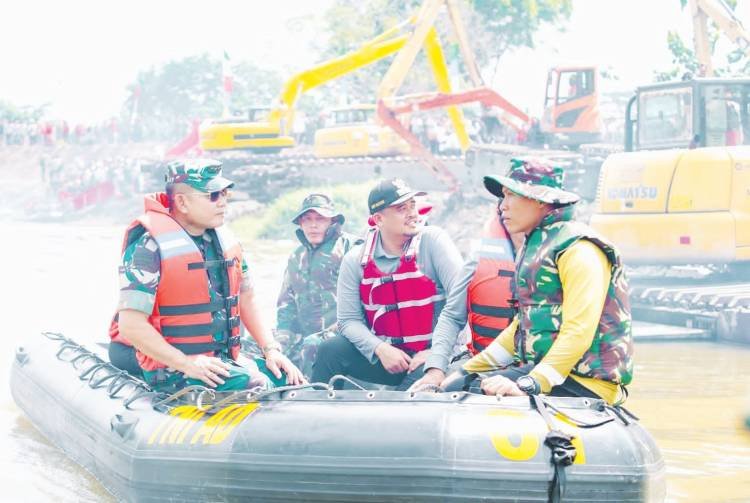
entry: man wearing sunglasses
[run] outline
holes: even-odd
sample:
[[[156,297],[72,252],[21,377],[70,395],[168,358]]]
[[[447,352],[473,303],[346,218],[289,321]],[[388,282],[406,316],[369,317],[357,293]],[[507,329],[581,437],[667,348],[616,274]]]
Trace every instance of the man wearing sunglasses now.
[[[424,363],[430,354],[433,330],[447,295],[452,292],[462,261],[461,255],[446,232],[437,227],[423,225],[416,198],[427,194],[410,189],[400,178],[381,181],[370,191],[368,202],[373,227],[362,245],[354,247],[343,259],[337,285],[338,306],[337,319],[339,334],[320,345],[311,380],[324,383],[337,374],[348,375],[365,381],[404,388],[421,376]]]
[[[288,355],[302,370],[306,376],[310,376],[319,345],[336,327],[336,287],[341,261],[350,248],[363,240],[341,230],[345,219],[342,213],[337,211],[331,198],[327,194],[314,193],[306,196],[291,222],[297,226],[296,235],[301,244],[289,257],[280,294],[277,303],[277,340],[286,345]]]
[[[123,261],[120,268],[121,286],[118,308],[110,329],[110,360],[117,366],[135,373],[140,371],[148,384],[158,390],[172,391],[188,385],[200,384],[222,391],[237,390],[270,385],[270,377],[262,373],[256,363],[240,356],[240,322],[244,324],[263,352],[267,369],[279,381],[285,372],[288,384],[303,383],[301,372],[281,353],[280,347],[263,321],[240,245],[223,224],[227,207],[228,189],[234,184],[221,175],[221,163],[208,159],[190,159],[167,164],[166,192],[148,196],[145,200],[145,213],[134,221],[126,231],[123,247]],[[130,345],[135,348],[135,360]]]

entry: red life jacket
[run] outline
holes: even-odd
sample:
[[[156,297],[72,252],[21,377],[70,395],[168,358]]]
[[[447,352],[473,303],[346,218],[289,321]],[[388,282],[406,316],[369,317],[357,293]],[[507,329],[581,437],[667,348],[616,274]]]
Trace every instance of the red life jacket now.
[[[471,339],[467,345],[468,350],[473,354],[480,352],[489,345],[510,322],[515,314],[515,310],[510,302],[512,298],[512,281],[515,273],[514,248],[508,232],[500,221],[497,215],[493,215],[491,219],[485,223],[478,251],[478,263],[474,275],[467,288],[467,302],[468,322],[471,333]]]
[[[238,357],[240,344],[239,293],[242,276],[241,268],[242,254],[240,245],[225,228],[216,228],[214,236],[217,240],[224,260],[206,261],[193,240],[177,221],[168,214],[166,194],[162,193],[145,197],[145,213],[132,222],[126,231],[122,247],[123,251],[147,231],[156,242],[161,259],[159,284],[157,288],[155,305],[148,321],[168,342],[186,354],[204,354],[213,356],[216,351],[226,350],[234,360]],[[220,267],[226,270],[224,299],[211,301],[207,268]],[[138,351],[136,355],[140,365],[144,370],[152,371],[166,366]],[[119,331],[118,316],[114,316],[110,329],[111,341],[131,345]],[[225,310],[225,319],[214,323],[212,313]],[[223,332],[223,341],[216,341],[213,334]]]
[[[421,239],[421,233],[412,238],[407,250],[401,257],[397,269],[391,274],[383,273],[376,265],[373,254],[379,233],[376,229],[371,229],[365,242],[361,262],[363,269],[363,276],[360,286],[360,297],[369,327],[375,335],[394,346],[407,351],[416,352],[430,348],[433,328],[434,303],[444,299],[445,295],[438,295],[436,284],[419,270],[416,255]]]

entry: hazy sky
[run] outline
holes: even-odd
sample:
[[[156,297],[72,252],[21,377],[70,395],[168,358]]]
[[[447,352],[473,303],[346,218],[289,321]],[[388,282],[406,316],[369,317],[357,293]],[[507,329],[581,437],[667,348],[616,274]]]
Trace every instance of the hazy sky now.
[[[4,5],[0,25],[0,98],[20,105],[53,102],[53,115],[74,121],[103,119],[117,113],[125,95],[125,86],[132,81],[139,70],[173,59],[208,51],[218,56],[226,49],[234,60],[245,59],[275,68],[286,74],[314,63],[314,44],[322,45],[323,39],[312,27],[332,0],[278,0],[274,2],[255,0],[210,2],[193,0],[135,0],[111,2],[106,0],[25,0]],[[548,67],[565,63],[593,63],[612,69],[621,79],[620,85],[625,89],[651,81],[655,70],[669,65],[666,37],[668,29],[678,30],[690,41],[690,21],[688,12],[679,10],[679,0],[574,0],[574,14],[561,33],[552,28],[540,32],[536,49],[520,49],[504,58],[495,79],[489,83],[521,107],[536,113],[543,99],[545,75]],[[750,25],[750,0],[739,0],[738,15]]]

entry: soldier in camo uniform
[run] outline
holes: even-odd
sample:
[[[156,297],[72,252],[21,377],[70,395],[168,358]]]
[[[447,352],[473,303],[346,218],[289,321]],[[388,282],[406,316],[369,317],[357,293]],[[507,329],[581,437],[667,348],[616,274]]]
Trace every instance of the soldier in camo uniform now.
[[[276,338],[286,346],[288,355],[302,370],[306,377],[310,375],[319,344],[335,331],[336,315],[336,286],[341,260],[351,247],[362,240],[342,231],[344,216],[336,210],[330,197],[324,194],[309,194],[303,201],[292,222],[299,226],[295,233],[301,244],[289,258],[277,304],[277,329]]]
[[[517,313],[513,321],[490,346],[463,365],[461,370],[448,376],[441,385],[448,389],[467,374],[504,369],[496,375],[483,379],[481,387],[486,394],[506,395],[547,394],[561,396],[582,396],[605,399],[608,403],[617,403],[625,398],[624,387],[631,382],[633,371],[631,321],[627,284],[620,255],[614,246],[586,225],[573,220],[574,205],[580,197],[562,189],[563,170],[539,159],[512,159],[508,176],[488,176],[484,178],[485,187],[501,200],[502,220],[509,232],[523,232],[526,236],[525,243],[516,260],[515,292]]]
[[[173,391],[188,385],[202,384],[223,392],[271,385],[271,378],[281,379],[283,371],[289,384],[303,383],[301,372],[281,353],[281,348],[263,322],[241,247],[227,227],[223,225],[229,189],[233,184],[221,175],[221,163],[210,159],[190,159],[170,163],[167,168],[165,193],[146,196],[144,213],[131,224],[125,234],[120,272],[121,286],[117,311],[110,328],[110,360],[118,367],[142,376],[156,390]],[[264,353],[265,360],[252,361],[240,355],[240,323],[244,324]]]

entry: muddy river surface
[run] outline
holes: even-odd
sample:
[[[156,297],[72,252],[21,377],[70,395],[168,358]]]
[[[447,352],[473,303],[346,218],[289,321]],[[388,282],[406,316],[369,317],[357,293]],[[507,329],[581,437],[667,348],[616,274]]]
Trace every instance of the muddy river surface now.
[[[84,343],[107,341],[106,330],[117,299],[117,268],[121,234],[125,225],[18,223],[0,221],[5,244],[0,254],[5,288],[2,299],[5,332],[0,341],[3,357],[0,361],[0,426],[5,431],[0,452],[0,484],[3,501],[114,501],[105,489],[91,476],[45,440],[11,400],[8,383],[12,350],[45,330],[59,331]],[[750,408],[750,348],[706,343],[653,343],[638,345],[635,380],[627,404],[656,438],[667,464],[668,482],[668,501],[750,501],[750,433],[743,429],[741,418]],[[247,243],[254,278],[270,323],[274,319],[273,308],[287,254],[294,244],[290,241]]]

